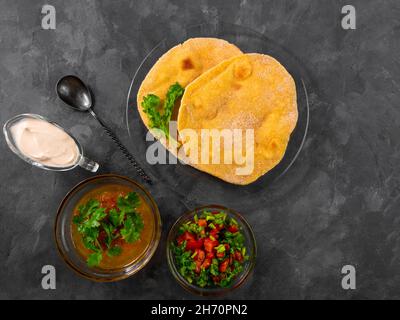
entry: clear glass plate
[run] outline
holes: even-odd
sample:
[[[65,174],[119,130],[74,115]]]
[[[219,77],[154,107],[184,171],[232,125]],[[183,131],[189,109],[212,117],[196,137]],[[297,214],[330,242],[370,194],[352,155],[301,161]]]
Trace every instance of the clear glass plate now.
[[[148,54],[139,66],[132,80],[127,100],[126,115],[126,124],[129,136],[128,146],[144,165],[144,169],[152,176],[155,182],[165,184],[184,197],[190,193],[195,193],[206,202],[217,201],[222,197],[226,200],[242,198],[246,196],[256,197],[275,181],[285,175],[296,160],[304,144],[307,134],[309,119],[309,105],[306,85],[307,81],[305,69],[293,54],[273,40],[253,30],[237,25],[222,23],[216,24],[202,24],[187,28],[178,35],[172,35],[159,42]],[[256,52],[271,55],[283,64],[293,77],[296,83],[299,115],[296,127],[292,134],[283,160],[274,168],[255,182],[246,186],[239,186],[230,184],[208,174],[197,170],[190,166],[181,164],[151,165],[146,162],[145,156],[147,148],[154,142],[146,142],[146,136],[147,130],[143,123],[137,110],[136,101],[137,92],[145,76],[159,58],[172,47],[192,37],[214,37],[224,39],[238,46],[243,52],[248,53]]]

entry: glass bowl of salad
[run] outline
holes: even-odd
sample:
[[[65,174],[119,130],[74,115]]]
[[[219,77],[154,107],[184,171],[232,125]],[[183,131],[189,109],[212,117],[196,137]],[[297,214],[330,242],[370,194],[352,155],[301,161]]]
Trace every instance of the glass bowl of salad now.
[[[120,280],[129,277],[143,268],[149,261],[157,249],[161,234],[161,220],[158,208],[152,197],[146,189],[138,183],[126,177],[110,174],[106,174],[87,179],[75,186],[63,199],[58,210],[55,225],[55,237],[58,250],[65,263],[80,275],[91,280],[102,282],[108,282]]]
[[[248,277],[254,268],[256,257],[256,241],[251,227],[241,215],[233,210],[219,205],[209,205],[200,207],[181,216],[172,227],[169,233],[167,241],[167,258],[170,269],[177,282],[190,292],[204,296],[221,295],[229,292],[239,287]]]

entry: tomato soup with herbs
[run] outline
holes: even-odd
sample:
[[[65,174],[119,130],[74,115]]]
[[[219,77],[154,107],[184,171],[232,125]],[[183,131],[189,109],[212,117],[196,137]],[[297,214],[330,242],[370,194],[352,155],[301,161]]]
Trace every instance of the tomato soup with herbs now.
[[[114,184],[110,184],[91,191],[84,196],[82,198],[75,207],[72,222],[72,238],[75,246],[80,255],[84,258],[90,267],[97,267],[103,269],[117,269],[126,266],[139,259],[144,253],[152,240],[155,222],[152,210],[138,192],[134,192],[130,187]]]

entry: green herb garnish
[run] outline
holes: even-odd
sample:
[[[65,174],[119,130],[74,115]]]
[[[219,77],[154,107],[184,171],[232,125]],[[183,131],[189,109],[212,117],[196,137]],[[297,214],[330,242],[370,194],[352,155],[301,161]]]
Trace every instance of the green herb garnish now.
[[[127,216],[127,217],[124,223],[124,227],[120,231],[122,236],[128,243],[132,243],[136,241],[140,238],[140,234],[143,229],[144,225],[142,218],[136,213],[132,213]]]
[[[115,247],[110,248],[107,253],[110,257],[115,256],[117,256],[121,254],[122,250],[122,248],[118,246],[113,246]]]
[[[87,263],[89,267],[94,267],[100,264],[100,263],[102,259],[102,254],[100,250],[99,252],[97,252],[93,253],[88,256]]]
[[[174,106],[176,101],[182,96],[184,92],[184,88],[177,82],[170,86],[167,93],[163,106],[161,108],[161,99],[157,96],[153,94],[149,94],[143,98],[141,105],[143,109],[143,111],[147,114],[150,121],[149,124],[151,128],[156,128],[162,130],[167,137],[169,137],[169,124],[173,111]],[[163,113],[160,112],[162,109]]]
[[[99,265],[103,258],[104,253],[111,257],[120,255],[122,251],[121,247],[113,244],[115,240],[122,239],[129,243],[132,243],[138,240],[144,227],[144,223],[142,217],[136,210],[140,204],[140,198],[136,192],[131,192],[124,196],[118,196],[116,203],[116,208],[112,208],[107,213],[107,209],[102,207],[99,201],[95,199],[91,199],[83,205],[78,208],[78,214],[73,217],[73,222],[77,227],[78,232],[81,234],[84,246],[93,252],[87,257],[87,263],[89,267],[94,267]],[[102,231],[106,236],[100,240],[100,234]]]

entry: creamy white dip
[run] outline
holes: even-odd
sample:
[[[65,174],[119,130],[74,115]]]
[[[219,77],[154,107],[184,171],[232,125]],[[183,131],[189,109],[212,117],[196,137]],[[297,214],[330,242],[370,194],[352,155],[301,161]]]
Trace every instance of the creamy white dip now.
[[[61,129],[54,125],[43,120],[38,119],[27,118],[14,123],[10,129],[16,145],[22,154],[31,159],[44,165],[54,167],[67,167],[73,165],[77,162],[79,155],[79,150],[73,138]]]

